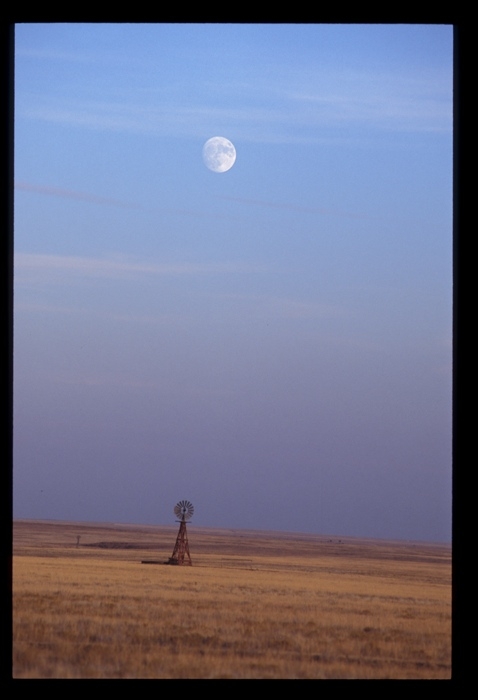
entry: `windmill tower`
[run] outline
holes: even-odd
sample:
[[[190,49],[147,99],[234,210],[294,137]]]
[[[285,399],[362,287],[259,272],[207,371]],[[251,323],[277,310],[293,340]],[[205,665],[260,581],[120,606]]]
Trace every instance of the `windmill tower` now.
[[[188,543],[186,525],[186,521],[190,519],[194,512],[194,507],[188,500],[181,501],[175,506],[174,511],[175,515],[179,518],[180,526],[172,556],[168,559],[168,564],[177,565],[192,565]]]

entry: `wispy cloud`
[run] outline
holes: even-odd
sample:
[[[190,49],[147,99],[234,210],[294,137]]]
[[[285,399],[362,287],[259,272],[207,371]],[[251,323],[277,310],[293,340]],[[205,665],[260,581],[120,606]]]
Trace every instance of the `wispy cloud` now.
[[[221,299],[234,305],[239,305],[247,309],[247,317],[257,317],[265,319],[275,319],[279,318],[291,320],[297,319],[340,318],[350,314],[348,310],[342,306],[315,299],[299,299],[291,297],[262,294],[235,293],[237,294],[221,294]]]
[[[317,214],[333,216],[337,216],[355,218],[371,218],[366,214],[354,212],[347,212],[323,208],[311,207],[306,207],[284,202],[275,202],[267,200],[258,200],[246,198],[242,198],[223,195],[215,195],[216,198],[240,203],[269,208],[280,209],[303,213]]]
[[[145,207],[137,203],[97,195],[90,193],[44,185],[17,181],[14,184],[14,189],[21,191],[49,196],[62,198],[94,204],[124,208],[129,209],[145,209]],[[184,208],[177,209],[161,207],[148,207],[148,211],[153,211],[164,216],[174,216],[210,219],[223,219],[230,222],[231,220],[244,221],[244,216],[234,216],[229,213],[227,215],[215,212],[195,210]]]
[[[284,99],[295,105],[295,110],[302,115],[305,123],[309,122],[320,123],[324,126],[333,125],[337,128],[343,126],[360,125],[388,130],[409,131],[451,131],[452,121],[451,72],[449,76],[442,75],[426,76],[395,75],[391,73],[383,73],[378,70],[372,73],[363,71],[329,73],[325,75],[318,73],[307,80],[299,77],[292,88],[284,86]]]
[[[103,197],[89,193],[63,189],[55,187],[34,184],[23,182],[15,182],[14,188],[21,191],[44,194],[52,196],[89,202],[102,205],[106,205],[124,208],[139,208],[138,204],[127,202],[113,198]]]
[[[40,254],[16,253],[14,257],[15,274],[22,273],[49,273],[44,277],[45,281],[55,281],[53,275],[58,274],[63,277],[68,276],[119,279],[135,279],[145,275],[170,276],[225,274],[244,274],[262,272],[266,271],[263,266],[239,262],[195,263],[190,262],[174,263],[150,263],[134,261],[124,258],[94,258]]]
[[[242,133],[244,140],[257,140],[255,132],[261,127],[267,135],[266,140],[282,140],[281,136],[274,137],[270,127],[284,122],[284,116],[273,109],[258,108],[247,104],[230,107],[213,107],[200,104],[183,104],[175,102],[164,103],[159,96],[152,104],[147,104],[142,94],[129,96],[123,101],[114,98],[107,100],[81,100],[71,97],[58,100],[32,96],[18,106],[17,115],[21,117],[87,129],[152,135],[201,136],[209,131],[211,123],[228,123],[232,131]]]
[[[16,48],[16,60],[25,58],[29,59],[31,58],[37,61],[41,61],[45,60],[49,61],[66,62],[75,62],[91,64],[97,64],[98,60],[98,56],[91,53],[74,51],[69,51],[47,48],[37,49],[39,48]]]
[[[227,105],[206,83],[204,89],[205,97],[197,101],[189,98],[190,88],[186,83],[180,96],[131,88],[128,94],[121,95],[116,91],[109,94],[103,88],[101,99],[90,99],[68,94],[62,96],[23,94],[17,100],[17,116],[87,129],[159,135],[198,136],[208,132],[211,124],[227,124],[230,132],[245,141],[276,143],[320,143],[332,138],[352,138],[347,131],[353,128],[389,131],[409,131],[450,132],[452,127],[452,111],[451,88],[446,79],[405,78],[389,75],[339,73],[335,75],[316,73],[305,75],[278,71],[284,79],[280,85],[256,76],[262,90],[255,84],[240,84],[235,93],[231,94],[231,85],[225,85]],[[264,106],[264,97],[268,97],[268,107]]]

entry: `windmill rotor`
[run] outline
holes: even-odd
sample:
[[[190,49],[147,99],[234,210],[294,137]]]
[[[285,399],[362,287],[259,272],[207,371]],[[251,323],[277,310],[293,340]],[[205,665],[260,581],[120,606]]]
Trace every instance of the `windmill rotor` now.
[[[178,502],[174,508],[174,512],[177,517],[180,518],[181,522],[185,522],[191,518],[194,512],[194,507],[190,501],[186,500],[181,500],[183,501]]]

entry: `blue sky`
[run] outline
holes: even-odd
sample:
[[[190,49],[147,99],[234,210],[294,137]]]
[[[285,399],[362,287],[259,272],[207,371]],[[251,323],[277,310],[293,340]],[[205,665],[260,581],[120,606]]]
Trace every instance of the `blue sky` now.
[[[14,513],[15,517],[172,524],[174,504],[185,497],[195,504],[194,524],[214,527],[256,528],[404,539],[449,541],[451,532],[452,27],[437,25],[262,25],[19,24],[15,33]],[[202,162],[202,146],[214,135],[233,141],[238,159],[227,173],[212,173]]]

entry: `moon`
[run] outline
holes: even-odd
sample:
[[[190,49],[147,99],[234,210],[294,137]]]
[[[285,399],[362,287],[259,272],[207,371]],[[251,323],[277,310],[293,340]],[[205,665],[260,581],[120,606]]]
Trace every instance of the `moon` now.
[[[218,173],[222,173],[227,171],[233,166],[236,159],[236,151],[234,146],[231,141],[223,137],[217,136],[211,138],[204,144],[202,154],[205,165],[211,170]]]

